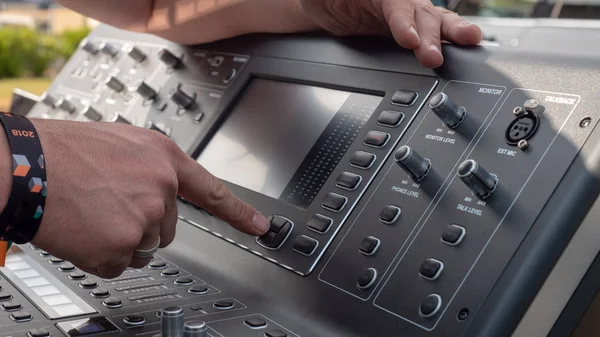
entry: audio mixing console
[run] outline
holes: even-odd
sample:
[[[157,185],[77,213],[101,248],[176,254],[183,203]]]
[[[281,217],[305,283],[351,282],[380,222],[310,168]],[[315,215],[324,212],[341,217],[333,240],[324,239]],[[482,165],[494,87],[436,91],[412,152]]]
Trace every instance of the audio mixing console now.
[[[600,247],[600,233],[594,224],[599,187],[598,107],[600,98],[595,89],[600,63],[594,55],[486,46],[467,48],[444,45],[445,64],[435,71],[419,66],[412,54],[385,38],[339,38],[305,35],[251,35],[194,47],[184,47],[150,36],[99,26],[83,42],[45,93],[25,113],[31,118],[124,123],[161,132],[229,186],[235,194],[270,217],[271,229],[261,238],[240,233],[188,200],[179,199],[178,237],[144,269],[129,269],[116,279],[102,279],[80,271],[69,262],[27,244],[11,248],[6,268],[0,269],[0,337],[149,336],[192,337],[467,336],[571,336],[600,286],[595,258]]]

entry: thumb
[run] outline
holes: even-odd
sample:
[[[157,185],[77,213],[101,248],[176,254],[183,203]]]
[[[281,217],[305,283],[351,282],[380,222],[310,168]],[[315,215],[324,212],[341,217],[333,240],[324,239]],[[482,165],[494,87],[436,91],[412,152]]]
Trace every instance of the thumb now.
[[[211,174],[203,167],[187,155],[182,153],[178,169],[179,195],[190,202],[206,210],[228,223],[235,228],[245,233],[258,236],[262,235],[268,231],[270,225],[268,220],[260,213],[255,209],[235,196],[220,180]]]

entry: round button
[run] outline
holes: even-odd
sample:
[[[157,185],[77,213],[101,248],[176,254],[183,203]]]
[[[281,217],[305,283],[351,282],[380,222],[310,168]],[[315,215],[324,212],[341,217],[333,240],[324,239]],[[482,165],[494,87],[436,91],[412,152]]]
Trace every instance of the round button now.
[[[54,257],[50,259],[49,258],[49,262],[53,264],[61,264],[65,262],[65,260],[58,258]]]
[[[419,310],[422,317],[427,318],[434,316],[439,311],[441,307],[442,301],[441,297],[437,294],[431,294],[424,299],[420,306]]]
[[[213,307],[220,310],[227,310],[233,308],[234,304],[234,302],[230,300],[220,300],[213,303]]]
[[[90,293],[93,297],[98,298],[105,298],[110,296],[110,292],[108,290],[100,288],[96,288],[98,289],[95,289]]]
[[[92,289],[98,287],[98,283],[94,281],[90,280],[85,280],[81,282],[80,281],[79,286],[85,289]]]
[[[194,283],[194,279],[190,276],[182,276],[184,277],[180,277],[175,280],[174,283],[180,285],[189,285],[193,283]]]
[[[209,290],[210,289],[206,286],[202,285],[197,285],[190,287],[188,290],[188,292],[195,294],[204,294],[208,292]]]
[[[67,272],[74,271],[76,269],[74,265],[70,263],[66,262],[68,263],[63,264],[58,267],[58,271],[59,270],[63,272]]]
[[[161,272],[162,277],[163,276],[170,277],[174,277],[180,274],[180,272],[179,270],[174,268],[169,268],[171,269],[166,269]]]
[[[84,273],[79,271],[74,272],[70,273],[68,277],[72,280],[81,280],[86,278],[88,276]]]
[[[128,325],[135,326],[140,325],[145,323],[145,319],[142,315],[136,314],[129,314],[123,318],[124,323]]]
[[[116,298],[107,298],[101,303],[106,307],[112,309],[119,308],[123,306],[123,302],[120,299]]]
[[[422,180],[429,172],[431,168],[431,164],[429,160],[424,158],[410,147],[405,145],[399,148],[394,154],[394,158],[398,165],[403,169],[411,176],[413,180],[418,181]]]
[[[377,277],[377,273],[376,269],[372,268],[368,268],[363,271],[357,278],[357,285],[359,289],[364,290],[368,289],[369,288],[374,284]]]
[[[51,255],[51,254],[45,251],[41,251],[40,253],[39,251],[39,255],[43,257],[47,257]]]
[[[156,269],[160,269],[165,268],[167,264],[166,261],[162,260],[159,260],[155,261],[151,261],[149,264],[149,268]]]

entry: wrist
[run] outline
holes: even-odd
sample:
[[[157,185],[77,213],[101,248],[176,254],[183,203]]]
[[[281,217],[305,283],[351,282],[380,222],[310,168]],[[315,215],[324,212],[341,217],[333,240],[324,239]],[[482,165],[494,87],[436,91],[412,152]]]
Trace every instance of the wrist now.
[[[12,155],[8,141],[4,129],[0,127],[0,195],[0,213],[5,207],[8,201],[11,192],[12,184]]]

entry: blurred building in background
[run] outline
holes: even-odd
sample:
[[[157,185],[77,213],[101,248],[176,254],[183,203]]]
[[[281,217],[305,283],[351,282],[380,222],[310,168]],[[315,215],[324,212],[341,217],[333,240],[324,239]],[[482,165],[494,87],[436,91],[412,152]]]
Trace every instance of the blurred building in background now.
[[[84,27],[88,27],[92,28],[98,23],[95,21],[56,4],[53,0],[0,0],[0,27],[13,26],[19,26],[26,27],[50,34],[59,34],[65,31],[78,29]]]

